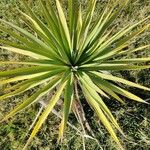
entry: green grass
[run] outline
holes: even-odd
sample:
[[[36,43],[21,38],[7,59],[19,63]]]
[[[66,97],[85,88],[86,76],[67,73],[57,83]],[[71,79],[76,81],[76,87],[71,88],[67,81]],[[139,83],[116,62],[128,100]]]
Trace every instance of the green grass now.
[[[105,101],[116,117],[122,128],[125,134],[129,136],[127,140],[122,137],[122,139],[127,150],[150,150],[150,116],[149,107],[144,104],[138,104],[134,102],[129,102],[126,98],[127,104],[125,107],[114,101],[110,103],[107,99]],[[31,144],[29,148],[31,150],[47,150],[52,149],[71,150],[79,150],[83,149],[83,144],[82,137],[78,135],[76,131],[69,127],[67,129],[64,140],[62,145],[57,145],[57,135],[58,127],[60,119],[55,116],[51,114],[34,140]],[[9,123],[0,123],[0,149],[7,150],[21,150],[26,140],[25,136],[28,130],[40,108],[40,105],[34,105],[16,116]],[[96,117],[92,112],[83,99],[85,106],[89,108],[88,111],[86,108],[86,116],[89,121],[94,133],[99,141],[100,147],[98,145],[95,141],[88,138],[85,140],[86,150],[97,150],[101,149],[108,150],[114,150],[115,145],[111,138],[98,120],[99,119],[94,120],[90,118]],[[149,0],[132,0],[128,7],[124,11],[119,17],[115,23],[120,25],[115,28],[119,28],[127,24],[131,24],[131,22],[136,22],[140,20],[146,16],[150,13],[149,6],[150,8]],[[24,25],[19,22],[16,8],[15,7],[15,0],[0,0],[0,16],[10,21],[16,22],[22,26]],[[131,80],[132,81],[136,81],[141,84],[149,87],[150,83],[150,79],[149,70],[145,70],[141,71],[129,71],[119,72],[118,75]],[[15,103],[17,103],[22,97],[15,97],[6,102],[0,102],[0,118],[6,112],[14,107]],[[149,30],[140,35],[136,40],[135,44],[131,46],[135,47],[148,44],[150,40],[150,32]],[[20,56],[12,53],[11,54],[6,51],[0,51],[0,59],[8,59],[8,60],[21,58]],[[131,91],[146,100],[150,99],[150,93],[132,88],[129,88]],[[76,126],[80,130],[82,129],[72,113],[69,118],[70,122]],[[150,51],[149,50],[136,53],[136,56],[140,57],[143,56],[150,56]],[[103,0],[98,4],[97,12],[104,6],[105,0]],[[1,33],[0,38],[10,38],[7,34]],[[31,93],[35,91],[30,91],[25,94],[21,96],[27,97],[28,94],[33,94]],[[38,14],[38,3],[33,8]],[[0,86],[0,94],[2,93],[2,89]],[[0,67],[0,69],[6,69],[7,65],[4,68]],[[31,0],[31,5],[34,5]]]

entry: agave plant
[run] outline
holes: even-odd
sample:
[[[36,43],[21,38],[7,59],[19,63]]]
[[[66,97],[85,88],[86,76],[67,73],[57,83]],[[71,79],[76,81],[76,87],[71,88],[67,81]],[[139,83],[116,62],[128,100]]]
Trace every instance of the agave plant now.
[[[111,72],[123,70],[137,70],[150,68],[150,65],[143,65],[143,62],[150,61],[150,57],[144,58],[123,59],[121,56],[148,48],[150,45],[141,46],[135,49],[130,48],[130,42],[132,38],[138,35],[148,28],[149,24],[141,26],[149,17],[146,18],[132,25],[128,25],[117,31],[112,33],[110,27],[113,23],[118,15],[124,8],[128,2],[128,0],[118,0],[111,6],[108,4],[97,19],[93,19],[96,5],[96,0],[89,0],[87,3],[87,9],[83,11],[80,1],[76,0],[68,0],[68,9],[63,10],[62,4],[59,0],[55,0],[55,6],[48,0],[39,0],[42,11],[42,20],[34,13],[25,0],[20,1],[25,8],[26,13],[20,11],[20,17],[27,26],[29,30],[19,27],[13,23],[1,19],[0,29],[15,38],[16,42],[1,39],[1,49],[3,49],[26,56],[24,61],[1,61],[0,64],[18,64],[23,66],[12,70],[1,71],[0,74],[1,79],[0,82],[1,85],[8,84],[12,82],[17,83],[5,89],[4,94],[0,96],[0,101],[22,93],[33,88],[38,87],[38,90],[29,97],[17,105],[14,109],[4,116],[3,122],[29,106],[39,101],[41,97],[49,93],[54,93],[52,97],[49,100],[47,106],[36,123],[25,147],[29,144],[36,134],[61,97],[63,102],[62,115],[62,120],[60,124],[59,139],[62,139],[70,111],[74,110],[74,103],[80,101],[77,91],[81,90],[90,107],[93,109],[120,149],[123,149],[122,145],[116,134],[116,129],[123,134],[123,133],[116,120],[102,99],[104,97],[109,98],[114,98],[118,101],[124,104],[125,102],[119,97],[121,95],[135,101],[146,103],[143,99],[126,90],[117,84],[120,83],[130,86],[150,91],[150,89],[141,85],[132,82],[113,75]]]

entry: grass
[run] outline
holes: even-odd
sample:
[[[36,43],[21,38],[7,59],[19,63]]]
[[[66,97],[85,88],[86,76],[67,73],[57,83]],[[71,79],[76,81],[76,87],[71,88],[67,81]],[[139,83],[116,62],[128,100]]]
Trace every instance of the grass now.
[[[114,101],[110,103],[108,100],[105,101],[109,107],[113,112],[121,126],[125,134],[128,135],[128,139],[122,139],[127,150],[134,150],[132,149],[141,150],[150,150],[150,117],[149,107],[144,104],[138,104],[134,102],[130,102],[126,99],[128,105],[123,106],[118,103]],[[83,149],[83,144],[82,137],[78,135],[76,131],[69,127],[67,129],[64,140],[62,145],[57,145],[57,132],[60,119],[54,115],[51,114],[38,134],[35,139],[32,143],[29,148],[31,150],[37,150],[35,149],[44,150],[54,149],[69,150],[79,150]],[[26,135],[31,124],[39,110],[41,106],[39,105],[34,105],[16,116],[9,122],[0,124],[0,149],[7,150],[21,150],[26,140]],[[94,133],[95,133],[97,139],[99,140],[100,146],[98,146],[97,142],[91,139],[87,138],[85,141],[86,150],[97,150],[102,149],[107,150],[114,150],[116,146],[101,124],[89,108],[88,110],[86,109],[86,116],[89,121]],[[149,6],[150,8],[149,0],[132,0],[129,5],[118,18],[117,22],[115,23],[120,25],[116,27],[118,29],[126,24],[130,24],[139,20],[150,14]],[[16,22],[22,26],[24,25],[19,22],[17,13],[15,5],[16,0],[0,0],[0,18],[4,18],[10,21]],[[118,75],[131,80],[132,81],[136,81],[141,84],[146,86],[150,86],[150,79],[149,70],[138,71],[126,71],[117,73]],[[0,102],[0,118],[6,112],[14,107],[15,103],[17,103],[22,97],[16,97],[4,102]],[[136,39],[136,43],[131,46],[135,47],[148,44],[150,40],[150,32],[146,31]],[[18,55],[11,53],[11,54],[6,51],[0,51],[0,59],[7,59],[9,60],[22,58]],[[129,88],[129,90],[146,100],[150,100],[150,93],[132,88]],[[140,51],[131,57],[150,56],[150,51]],[[80,130],[82,130],[80,126],[75,118],[73,114],[71,114],[69,119],[71,123],[75,125]],[[97,11],[103,7],[105,2],[107,1],[103,0],[97,4]],[[36,12],[39,13],[38,8],[38,4],[34,5],[31,0],[30,0],[31,4]],[[1,33],[0,38],[10,38],[8,34]],[[35,91],[30,91],[25,94],[21,96],[27,97],[28,94],[31,94]],[[82,99],[86,108],[89,106]],[[4,87],[1,87],[0,94],[1,94]],[[3,68],[2,66],[0,69],[6,69],[7,65]]]

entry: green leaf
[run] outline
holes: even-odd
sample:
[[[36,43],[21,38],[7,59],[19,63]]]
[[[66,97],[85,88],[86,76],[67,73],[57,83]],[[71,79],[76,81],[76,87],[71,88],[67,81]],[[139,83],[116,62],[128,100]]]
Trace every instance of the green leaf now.
[[[0,48],[5,49],[12,52],[20,54],[27,56],[30,56],[31,58],[40,59],[48,59],[46,60],[50,59],[47,54],[43,54],[42,52],[42,54],[38,54],[38,52],[32,52],[32,50],[27,49],[29,48],[24,47],[16,48],[17,47],[0,46]]]
[[[96,86],[87,74],[83,73],[82,72],[82,76],[83,80],[87,83],[84,84],[89,85],[92,89],[96,89],[94,90],[103,96],[107,98],[109,98],[108,95],[105,94],[101,89]]]
[[[0,97],[0,101],[5,99],[8,98],[13,97],[22,93],[23,93],[28,90],[34,87],[44,83],[45,81],[46,83],[46,80],[42,80],[42,82],[36,82],[28,83],[23,85],[17,89],[15,89],[15,91],[4,94],[1,96]]]
[[[52,33],[51,36],[48,37],[49,41],[50,42],[48,42],[50,46],[54,49],[56,49],[56,52],[59,53],[62,58],[65,62],[69,62],[69,60],[64,48],[63,45],[60,33],[59,34],[57,27],[56,29],[56,24],[53,20],[49,12],[48,11],[49,7],[47,10],[46,4],[42,1],[44,0],[40,0],[40,2],[44,15],[45,18],[50,27],[49,28]]]
[[[42,66],[35,66],[31,67],[23,68],[15,69],[7,71],[0,72],[0,77],[11,77],[23,75],[29,75],[38,73],[43,72],[51,71],[52,69],[56,69],[56,67],[54,66],[44,66],[46,67]]]
[[[117,63],[121,64],[125,63],[125,64],[130,63],[134,64],[132,63],[139,63],[146,62],[150,61],[150,57],[145,57],[147,58],[137,58],[125,59],[117,60],[119,59],[112,60],[108,60],[107,63],[115,64],[119,64]]]
[[[63,28],[63,33],[64,31],[63,37],[65,38],[64,41],[63,41],[67,48],[68,51],[68,48],[71,52],[72,51],[71,44],[70,34],[69,31],[66,19],[63,11],[60,3],[59,0],[54,0],[56,1],[57,11],[58,9],[59,20],[60,18],[61,25]],[[65,40],[66,38],[67,42]]]
[[[115,85],[103,80],[103,84],[107,86],[112,90],[115,92],[128,98],[134,100],[138,102],[146,103],[148,103],[144,101],[144,100],[137,96],[119,87]]]
[[[6,32],[7,33],[16,39],[24,44],[34,47],[35,45],[35,47],[37,46],[27,40],[26,38],[21,36],[15,32],[14,31],[13,33],[11,29],[7,29],[7,28],[0,25],[0,29],[2,32]],[[3,44],[4,40],[1,39],[0,39],[2,42]],[[7,42],[6,40],[5,42]]]
[[[58,75],[59,77],[63,72],[65,70],[61,69],[57,69],[59,70],[54,70],[50,72],[46,73],[43,75],[32,78],[27,80],[23,81],[22,82],[10,87],[5,89],[4,92],[7,92],[11,90],[15,90],[21,87],[22,86],[27,85],[25,84],[29,84],[33,82],[39,82],[40,85],[40,82],[47,80],[54,76]]]
[[[76,28],[78,17],[79,10],[78,6],[79,2],[78,0],[74,1],[75,0],[68,0],[68,14],[69,26],[69,30],[71,38],[71,39],[75,37],[76,36],[72,34],[75,34]]]
[[[26,82],[21,82],[21,84],[17,84],[16,86],[13,86],[9,88],[4,90],[4,92],[10,91],[10,89],[15,91],[11,92],[5,94],[1,96],[0,97],[0,101],[5,99],[8,98],[18,95],[25,92],[26,91],[35,87],[43,84],[50,80],[52,78],[46,78],[46,79],[34,81],[32,82],[28,80],[28,82],[24,81]]]
[[[75,51],[77,49],[79,49],[79,44],[81,33],[83,22],[82,13],[81,6],[80,4],[78,15],[77,22],[77,26],[75,31],[73,32],[75,32],[74,35],[76,32],[76,43],[74,39],[74,47]],[[77,52],[76,51],[76,53],[77,53]]]
[[[123,104],[125,104],[123,100],[114,92],[112,91],[114,90],[110,89],[110,87],[104,83],[103,85],[103,80],[101,78],[97,78],[99,77],[92,75],[94,74],[89,74],[91,78],[97,86],[101,89],[106,93],[113,97],[114,98],[118,101],[122,103]]]
[[[14,24],[1,19],[0,19],[2,22],[10,26],[18,31],[24,35],[28,38],[36,45],[38,45],[43,48],[48,52],[51,53],[51,54],[53,57],[57,55],[56,54],[53,50],[40,40],[36,37],[24,29],[21,28],[15,25]]]
[[[92,19],[96,4],[96,0],[89,0],[89,2],[86,14],[85,19],[83,22],[82,28],[81,31],[81,35],[80,40],[81,38],[79,48],[80,51],[79,55],[80,57],[80,53],[81,53],[82,53],[86,46],[85,43],[85,41],[87,37],[89,30],[89,28],[91,24]]]
[[[36,134],[41,127],[44,122],[48,116],[50,112],[51,112],[53,108],[56,104],[59,99],[66,84],[66,82],[64,83],[62,83],[59,87],[55,95],[52,97],[43,113],[42,114],[39,118],[39,119],[34,128],[33,129],[33,130],[24,148],[24,150],[26,149],[29,144]]]
[[[96,3],[96,0],[90,0],[89,3],[86,14],[85,19],[81,19],[83,20],[82,25],[82,26],[78,39],[79,39],[78,44],[78,53],[76,58],[76,62],[77,62],[83,53],[85,49],[86,39],[88,34],[92,19]]]
[[[119,52],[120,53],[116,54],[116,56],[121,55],[129,54],[135,52],[140,51],[144,49],[146,49],[150,47],[150,43],[149,45],[142,46],[134,49],[131,49]]]
[[[56,53],[58,55],[59,55],[57,45],[58,47],[58,44],[55,39],[56,38],[52,38],[52,35],[48,37],[47,36],[42,30],[37,23],[38,22],[34,22],[36,21],[31,18],[31,17],[26,14],[22,12],[21,11],[21,15],[24,17],[21,17],[25,24],[32,30],[36,33],[38,37],[45,41],[45,43],[51,47]]]
[[[123,133],[115,119],[108,108],[107,107],[101,98],[98,94],[90,85],[89,83],[89,85],[85,84],[85,80],[82,80],[83,77],[80,77],[80,80],[83,85],[87,90],[89,92],[89,96],[90,94],[93,98],[94,99],[97,101],[100,107],[105,113],[110,120],[119,131],[123,134]]]
[[[118,46],[117,48],[113,49],[109,48],[104,51],[104,54],[100,54],[100,56],[94,60],[96,61],[94,62],[98,62],[107,61],[107,59],[113,58],[115,55],[121,51],[123,51],[121,50],[125,48],[129,45],[126,44],[124,45]],[[108,50],[110,51],[107,51]]]
[[[31,79],[35,77],[37,77],[41,75],[43,75],[48,72],[41,72],[43,73],[39,73],[28,75],[24,75],[11,78],[7,79],[4,79],[0,80],[0,85],[1,85],[13,82],[24,80]]]
[[[108,19],[110,15],[111,14],[113,9],[110,9],[108,13],[108,5],[103,11],[102,13],[94,25],[94,26],[91,31],[86,40],[86,44],[84,45],[88,45],[89,43],[93,43],[90,45],[94,44],[93,39],[98,39],[95,37],[98,37],[99,33],[101,30],[103,26]],[[107,15],[104,20],[104,17],[107,12]]]
[[[93,64],[83,65],[80,67],[79,66],[80,70],[85,71],[93,71],[104,70],[108,70],[106,71],[111,70],[115,71],[124,70],[137,70],[146,69],[150,68],[150,65],[140,66],[136,65],[122,64],[108,64],[110,63],[106,64],[108,63],[104,64],[97,64],[99,63],[95,64],[97,63]]]
[[[97,60],[102,60],[100,61],[111,58],[125,47],[128,45],[126,43],[134,37],[138,35],[144,31],[150,26],[148,25],[144,26],[143,28],[136,31],[120,40],[115,44],[115,48],[111,49],[111,46],[103,50],[103,52],[99,54],[99,58],[98,56]]]
[[[57,80],[60,78],[56,78],[52,80],[45,86],[45,87],[39,90],[34,94],[32,96],[25,100],[20,104],[19,104],[11,111],[5,116],[4,115],[4,119],[1,121],[4,121],[11,117],[17,113],[28,107],[30,105],[34,103],[38,100],[39,100],[39,98],[43,96],[53,89],[60,81],[61,80]]]
[[[149,18],[148,16],[147,18],[146,18],[135,24],[133,24],[133,25],[129,27],[128,25],[122,29],[110,38],[99,47],[98,51],[94,51],[96,52],[93,54],[91,59],[89,60],[92,60],[99,57],[99,55],[105,51],[107,47],[109,51],[110,50],[111,50],[110,46],[115,42],[126,34],[140,24]],[[149,27],[149,24],[145,26],[141,29],[130,35],[126,37],[122,40],[121,40],[118,42],[117,43],[118,46],[120,46],[126,42],[128,41],[135,36],[139,34]]]
[[[83,92],[87,100],[90,105],[94,110],[97,114],[99,118],[103,124],[110,134],[115,142],[116,142],[119,147],[119,148],[123,150],[122,146],[120,142],[115,133],[115,132],[110,123],[107,119],[106,117],[100,108],[97,102],[90,96],[88,91],[84,88],[83,87]]]
[[[67,83],[64,96],[64,100],[63,113],[63,117],[60,125],[59,134],[59,138],[57,139],[61,139],[63,138],[63,134],[66,126],[69,114],[71,109],[73,98],[73,73]]]
[[[92,31],[90,36],[89,37],[89,41],[86,42],[88,43],[90,42],[89,48],[90,46],[91,48],[91,44],[92,45],[98,40],[99,40],[107,28],[113,23],[115,19],[119,14],[121,11],[125,6],[128,2],[130,0],[126,0],[122,2],[118,9],[118,10],[113,13],[114,10],[117,5],[118,7],[118,4],[119,0],[117,0],[112,8],[108,8],[110,7],[108,2],[108,5],[104,10],[102,14],[102,17],[101,15],[99,20],[98,18],[98,24],[96,21],[94,29]]]
[[[38,32],[42,33],[46,38],[47,36],[41,28],[37,22],[33,19],[31,19],[33,18],[23,12],[19,10],[19,11],[21,14],[21,16],[22,14],[24,18],[21,18],[24,20],[25,17],[30,23],[31,21],[31,23],[30,27],[34,29],[36,30],[34,31],[40,31]],[[45,37],[44,39],[46,39]],[[26,23],[27,23],[27,22],[26,21]]]
[[[22,0],[23,4],[27,11],[30,15],[32,18],[38,25],[46,35],[46,36],[50,38],[54,36],[53,35],[51,32],[50,28],[49,28],[39,19],[38,18],[33,12],[30,8],[25,0]]]
[[[52,65],[64,67],[65,64],[62,62],[52,60],[38,59],[39,60],[35,59],[29,59],[31,60],[21,61],[0,61],[0,65],[5,65],[3,64],[8,65],[14,64],[23,65],[28,65],[43,66],[52,66]]]
[[[113,75],[106,74],[98,72],[91,72],[93,73],[101,78],[108,80],[114,81],[115,82],[119,82],[133,87],[140,88],[141,89],[150,91],[150,88],[145,87],[141,85],[135,83],[121,78],[113,76]]]
[[[1,46],[1,48],[7,49],[7,50],[18,53],[24,55],[29,56],[33,58],[40,59],[50,59],[51,57],[51,56],[48,52],[44,51],[42,51],[39,49],[40,48],[34,45],[26,39],[27,43],[22,41],[24,43],[22,44],[27,44],[25,45],[24,45],[16,43],[12,42],[13,41],[8,41],[0,39],[0,43],[3,45],[7,45],[5,46]],[[16,38],[21,41],[21,37]],[[8,45],[10,46],[12,47],[8,47]],[[8,33],[8,34],[12,35],[9,33]]]

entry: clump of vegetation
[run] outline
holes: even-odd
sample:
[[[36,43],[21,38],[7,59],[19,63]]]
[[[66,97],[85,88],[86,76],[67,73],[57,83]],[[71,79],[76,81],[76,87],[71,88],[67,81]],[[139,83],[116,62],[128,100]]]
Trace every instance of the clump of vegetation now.
[[[74,112],[77,118],[82,125],[84,124],[83,109],[84,109],[79,98],[79,91],[82,91],[90,107],[94,110],[101,121],[111,135],[121,150],[122,146],[115,133],[114,127],[124,135],[117,122],[110,111],[102,100],[102,97],[108,98],[112,97],[124,104],[123,98],[118,95],[121,95],[136,101],[146,103],[144,100],[130,92],[126,91],[122,85],[123,84],[149,91],[149,89],[143,86],[116,76],[112,75],[114,71],[127,70],[136,70],[149,68],[149,65],[143,65],[142,63],[149,61],[150,57],[142,58],[121,59],[127,55],[142,50],[149,47],[149,45],[145,45],[137,48],[130,48],[130,40],[141,33],[150,26],[146,25],[135,31],[132,31],[135,29],[146,21],[148,17],[137,23],[135,23],[129,27],[128,25],[117,31],[111,30],[112,24],[118,15],[123,9],[128,1],[117,2],[111,7],[108,5],[104,10],[98,20],[92,21],[96,4],[96,0],[92,0],[88,2],[88,7],[86,12],[82,13],[82,7],[78,1],[68,1],[68,16],[67,20],[59,1],[56,0],[56,4],[57,14],[51,4],[51,3],[41,0],[40,4],[45,18],[42,18],[42,22],[30,9],[24,0],[23,4],[30,15],[20,12],[22,19],[27,26],[28,31],[2,19],[1,20],[2,24],[8,25],[18,32],[13,32],[9,29],[0,25],[0,29],[17,39],[17,42],[10,42],[5,40],[1,40],[1,44],[10,46],[3,46],[0,48],[31,57],[26,59],[26,61],[2,61],[1,64],[10,64],[27,65],[26,69],[22,67],[21,68],[8,71],[4,71],[0,73],[0,77],[7,78],[1,80],[1,84],[3,85],[16,82],[16,84],[5,89],[3,94],[0,98],[1,100],[20,94],[31,89],[36,88],[35,93],[25,100],[4,117],[3,121],[6,120],[35,102],[48,93],[53,93],[49,100],[46,108],[41,115],[35,126],[25,147],[29,144],[38,131],[41,126],[60,98],[61,98],[64,104],[62,114],[62,120],[60,126],[59,139],[62,139],[64,130],[67,123],[70,110]]]

